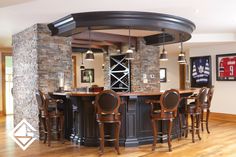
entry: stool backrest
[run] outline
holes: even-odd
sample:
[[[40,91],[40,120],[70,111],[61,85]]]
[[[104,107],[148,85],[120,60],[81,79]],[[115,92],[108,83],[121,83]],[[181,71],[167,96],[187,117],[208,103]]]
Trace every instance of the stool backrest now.
[[[111,114],[118,113],[118,111],[120,104],[120,98],[117,94],[117,93],[111,90],[103,90],[105,91],[101,91],[96,97],[95,103],[96,113],[99,114]]]
[[[46,97],[39,89],[36,93],[36,99],[38,104],[38,108],[41,116],[46,116],[48,112],[47,113],[47,108]]]
[[[177,114],[177,110],[180,100],[180,94],[178,90],[174,89],[169,89],[171,90],[167,90],[161,95],[160,102],[161,108],[161,112],[174,112],[176,116]]]
[[[200,90],[198,96],[197,94],[196,103],[196,110],[200,110],[202,107],[207,97],[207,88],[206,87],[202,87]]]
[[[214,86],[213,86],[208,90],[207,97],[207,102],[209,108],[211,105],[212,98],[214,93]]]

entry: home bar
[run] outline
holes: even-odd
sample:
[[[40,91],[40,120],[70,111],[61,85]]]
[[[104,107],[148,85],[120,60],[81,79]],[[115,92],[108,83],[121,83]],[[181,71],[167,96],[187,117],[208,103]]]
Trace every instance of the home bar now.
[[[208,125],[210,114],[210,107],[215,87],[212,82],[212,73],[211,66],[213,65],[211,56],[196,56],[192,57],[185,50],[184,44],[192,38],[192,34],[196,28],[195,24],[188,19],[173,15],[154,12],[132,11],[92,11],[72,13],[47,23],[38,23],[12,36],[13,54],[13,87],[11,93],[14,98],[14,127],[21,123],[22,118],[32,126],[25,129],[32,128],[33,138],[49,150],[61,149],[58,154],[68,156],[89,156],[90,150],[97,155],[105,155],[107,151],[114,147],[115,151],[108,151],[108,156],[112,153],[119,154],[137,148],[152,152],[158,151],[164,147],[164,152],[173,152],[180,147],[186,147],[187,143],[194,144],[211,138],[211,125]],[[222,73],[222,69],[227,69],[220,60],[224,56],[217,56],[218,70],[220,74],[218,79],[228,79]],[[166,49],[173,44],[178,44],[178,53],[167,53]],[[94,151],[98,146],[99,150]]]
[[[96,1],[84,0],[0,0],[0,7],[0,104],[0,157],[95,157],[99,156],[112,157],[236,157],[236,111],[235,106],[236,68],[236,1],[218,1],[210,0],[206,1],[154,0],[123,0],[118,1],[104,0]]]
[[[121,98],[121,105],[119,111],[122,116],[121,122],[120,139],[119,143],[123,146],[136,146],[145,144],[149,144],[153,142],[153,138],[150,117],[150,105],[146,104],[148,100],[153,99],[158,100],[163,92],[123,92],[118,94]],[[95,92],[69,92],[64,94],[60,93],[53,94],[59,98],[64,99],[65,102],[69,102],[66,99],[70,100],[72,104],[76,105],[77,109],[72,111],[72,106],[68,103],[65,105],[70,105],[66,107],[65,129],[66,131],[66,138],[69,139],[72,132],[75,128],[75,133],[72,134],[78,134],[79,138],[80,144],[87,146],[99,146],[99,140],[98,142],[99,135],[98,126],[96,120],[96,114],[94,106],[95,96],[99,93]],[[180,132],[179,127],[179,121],[175,120],[173,125],[173,129],[172,136],[176,138]],[[192,94],[196,90],[181,90],[181,97],[186,97]],[[164,121],[158,126],[160,132],[167,132],[167,125]],[[74,119],[74,126],[78,126],[73,129],[73,112],[76,112],[77,116]],[[110,125],[106,131],[111,134],[114,131]],[[162,142],[166,141],[166,137],[164,136],[158,140]],[[181,105],[183,108],[183,101]]]
[[[85,60],[90,60],[94,59],[94,51],[100,51],[93,48],[92,43],[96,41],[99,37],[106,41],[110,38],[117,40],[122,37],[122,43],[114,42],[99,48],[104,52],[105,61],[104,68],[104,88],[117,92],[121,100],[119,110],[121,117],[121,123],[119,139],[119,144],[123,146],[136,146],[145,144],[149,144],[153,142],[153,134],[150,116],[150,107],[148,100],[159,100],[162,93],[165,93],[160,91],[159,68],[159,46],[172,43],[183,42],[190,39],[190,33],[195,29],[195,25],[189,20],[165,14],[150,13],[142,12],[114,12],[92,12],[72,14],[47,25],[52,32],[52,36],[71,36],[78,33],[72,42],[72,49],[74,44],[80,51],[86,50]],[[87,88],[85,92],[67,92],[63,93],[63,90],[53,93],[54,97],[64,100],[64,104],[65,124],[65,137],[69,140],[76,140],[79,144],[87,146],[99,146],[99,127],[96,119],[95,98],[99,92],[88,92]],[[168,132],[168,126],[166,122],[162,122],[158,125],[158,129],[163,135],[157,142],[164,142],[168,138],[163,134]],[[175,138],[179,137],[180,131],[180,122],[178,118],[173,123],[172,137]],[[104,126],[105,134],[115,135],[114,126],[108,123]],[[193,94],[194,90],[180,90],[181,98],[187,97]],[[128,36],[117,35],[117,36],[108,34],[107,31],[116,31],[127,33]],[[163,50],[160,54],[160,60],[167,60],[167,55]],[[131,36],[133,32],[144,33],[141,38],[135,36]],[[85,37],[89,45],[88,49],[81,44]],[[180,58],[179,62],[185,62],[184,56],[180,54]],[[184,107],[185,99],[181,99],[180,106]],[[93,76],[89,76],[89,81],[94,80]],[[92,70],[90,74],[95,73]],[[81,75],[81,81],[84,79]],[[90,89],[98,89],[96,87]],[[128,49],[125,53],[125,49]]]

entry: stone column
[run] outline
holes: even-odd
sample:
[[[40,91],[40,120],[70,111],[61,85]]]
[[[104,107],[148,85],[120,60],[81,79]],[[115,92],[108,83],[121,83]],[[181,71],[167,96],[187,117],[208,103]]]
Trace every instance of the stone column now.
[[[142,38],[138,38],[137,43],[137,51],[134,52],[134,60],[131,61],[130,78],[131,76],[131,91],[146,91],[144,92],[156,91],[160,90],[159,67],[160,69],[159,54],[159,47],[155,46],[146,45],[144,39]],[[108,55],[104,53],[104,61],[105,65],[104,70],[104,85],[105,89],[109,89],[110,85],[110,77],[109,73],[110,61],[110,55],[113,55],[118,54],[115,47],[109,47],[108,51]],[[122,53],[125,53],[126,48],[127,50],[127,45],[123,45],[122,48],[123,49]],[[144,82],[143,77],[144,73],[146,76],[147,82]]]
[[[137,52],[133,52],[135,53],[134,55],[135,57],[133,61],[131,61],[131,91],[143,91],[147,92],[156,91],[160,90],[160,80],[159,71],[160,67],[159,56],[159,47],[156,46],[146,45],[144,39],[140,38],[137,41]],[[144,82],[144,74],[146,77],[146,81],[148,82]]]
[[[38,108],[35,95],[35,92],[39,89],[46,93],[50,91],[55,91],[58,87],[58,72],[64,72],[65,76],[65,84],[70,87],[72,83],[72,76],[71,45],[71,39],[63,37],[52,37],[51,33],[46,24],[36,24],[29,28],[28,28],[21,32],[14,35],[13,38],[13,86],[14,108],[14,125],[18,124],[24,117],[37,131],[39,127]]]
[[[110,89],[110,72],[109,74],[110,66],[110,56],[113,55],[117,55],[120,53],[117,53],[117,48],[114,46],[109,46],[108,51],[108,53],[104,53],[103,57],[104,55],[104,89]]]

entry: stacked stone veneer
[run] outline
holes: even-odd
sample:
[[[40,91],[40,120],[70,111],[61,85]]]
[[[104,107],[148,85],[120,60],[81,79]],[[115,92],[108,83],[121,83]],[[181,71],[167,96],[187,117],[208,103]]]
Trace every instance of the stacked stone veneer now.
[[[132,92],[137,91],[143,91],[148,92],[155,91],[159,91],[160,89],[159,68],[160,70],[159,55],[159,47],[155,46],[146,45],[144,40],[140,37],[137,41],[137,51],[134,52],[134,60],[131,61],[130,78],[131,76],[131,90]],[[110,88],[110,77],[109,73],[110,61],[110,55],[114,55],[117,54],[116,50],[117,49],[113,47],[109,47],[108,52],[108,54],[105,54],[104,57],[105,66],[104,71],[104,78],[105,88],[108,89]],[[147,83],[143,83],[143,74],[145,74],[148,81]],[[123,47],[123,48],[125,52],[125,47]]]
[[[38,108],[35,95],[35,92],[39,89],[46,93],[57,89],[59,84],[58,77],[58,72],[64,72],[65,78],[65,84],[70,87],[72,82],[71,40],[70,38],[60,37],[52,37],[47,25],[43,24],[37,24],[13,36],[13,86],[14,108],[14,125],[18,124],[24,117],[37,131],[39,127]]]
[[[117,55],[121,53],[117,53],[117,49],[116,51],[117,48],[114,46],[109,46],[108,51],[108,53],[105,53],[104,56],[104,89],[110,89],[110,81],[111,83],[110,78],[110,56],[113,55]]]

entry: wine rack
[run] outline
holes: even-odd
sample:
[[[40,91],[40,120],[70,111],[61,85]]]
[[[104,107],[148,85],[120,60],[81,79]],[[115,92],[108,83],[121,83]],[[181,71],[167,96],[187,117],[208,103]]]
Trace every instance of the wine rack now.
[[[130,65],[129,61],[125,59],[125,55],[112,55],[114,56],[110,56],[110,73],[109,71],[110,77],[110,89],[116,92],[129,92],[130,90]]]

